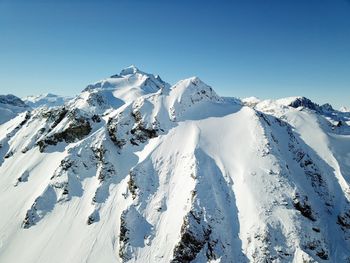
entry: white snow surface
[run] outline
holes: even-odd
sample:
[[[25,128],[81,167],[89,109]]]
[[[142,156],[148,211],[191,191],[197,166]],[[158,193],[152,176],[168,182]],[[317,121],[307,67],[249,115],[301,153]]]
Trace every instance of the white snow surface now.
[[[119,74],[90,85],[75,98],[58,107],[42,107],[21,113],[0,125],[0,262],[61,262],[290,262],[350,262],[350,142],[349,113],[322,108],[310,109],[310,102],[296,108],[289,105],[297,99],[305,101],[302,97],[262,101],[253,97],[242,101],[221,97],[209,86],[196,77],[183,80],[172,86],[157,77],[130,66]]]

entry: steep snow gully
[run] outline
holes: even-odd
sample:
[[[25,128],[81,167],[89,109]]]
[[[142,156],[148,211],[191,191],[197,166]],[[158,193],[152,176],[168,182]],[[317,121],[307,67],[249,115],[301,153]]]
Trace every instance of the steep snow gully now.
[[[0,262],[44,262],[296,262],[350,262],[350,114],[347,110],[336,111],[329,105],[318,105],[304,97],[260,101],[256,98],[238,99],[221,97],[209,86],[196,77],[183,80],[172,86],[157,76],[143,72],[132,65],[118,74],[90,85],[75,98],[39,104],[34,108],[3,99],[1,103],[3,108],[10,102],[12,108],[22,108],[7,114],[0,127]]]

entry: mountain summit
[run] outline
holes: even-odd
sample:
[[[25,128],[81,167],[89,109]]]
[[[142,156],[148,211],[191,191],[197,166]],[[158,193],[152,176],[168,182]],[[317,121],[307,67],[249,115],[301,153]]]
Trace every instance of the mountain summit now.
[[[123,76],[131,75],[136,74],[140,74],[149,75],[139,70],[136,66],[132,65],[129,65],[131,66],[125,68],[121,70],[120,75]]]
[[[0,223],[0,262],[242,262],[350,262],[350,127],[350,112],[335,111],[330,105],[320,106],[306,98],[300,97],[263,101],[253,98],[242,100],[221,97],[208,85],[196,77],[185,79],[171,86],[159,77],[130,66],[118,74],[89,85],[78,96],[55,107],[26,108],[0,125],[0,208],[2,212]]]

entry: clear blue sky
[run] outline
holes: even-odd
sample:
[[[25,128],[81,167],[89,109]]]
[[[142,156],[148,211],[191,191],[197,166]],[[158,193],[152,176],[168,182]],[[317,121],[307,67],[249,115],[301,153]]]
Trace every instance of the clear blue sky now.
[[[20,96],[49,92],[65,95],[77,94],[88,84],[120,71],[124,67],[134,64],[144,71],[160,75],[166,81],[174,83],[178,80],[195,75],[212,86],[219,94],[239,97],[256,96],[262,98],[274,98],[298,95],[304,95],[320,103],[328,101],[337,106],[350,104],[350,0],[298,0],[184,1],[157,0],[88,1],[62,0],[58,1],[0,0],[0,94],[11,93]]]

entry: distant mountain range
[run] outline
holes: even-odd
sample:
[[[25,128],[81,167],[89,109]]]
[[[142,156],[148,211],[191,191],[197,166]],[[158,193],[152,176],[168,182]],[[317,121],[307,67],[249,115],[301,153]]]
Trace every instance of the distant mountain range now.
[[[29,106],[33,108],[44,107],[48,107],[61,106],[66,102],[71,99],[73,99],[71,97],[67,97],[56,95],[50,93],[46,93],[48,94],[44,94],[35,96],[29,96],[22,98],[23,102]]]

